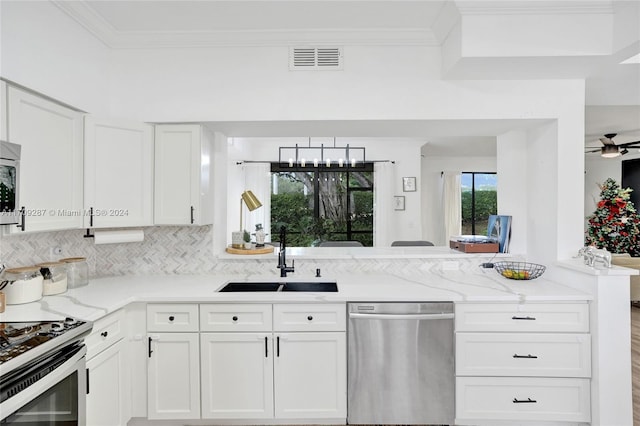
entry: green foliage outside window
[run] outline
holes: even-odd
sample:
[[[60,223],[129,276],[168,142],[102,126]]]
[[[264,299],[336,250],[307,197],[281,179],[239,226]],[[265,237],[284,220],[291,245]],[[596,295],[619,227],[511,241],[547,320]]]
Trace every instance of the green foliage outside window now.
[[[325,170],[316,175],[317,171],[312,171],[308,168],[303,170],[274,171],[278,189],[277,193],[271,195],[271,225],[272,241],[279,241],[279,228],[284,225],[287,230],[287,245],[300,247],[317,246],[321,241],[350,240],[358,240],[366,246],[373,246],[373,174],[372,170],[352,172]]]
[[[486,235],[489,215],[496,214],[497,210],[497,190],[475,190],[475,231],[477,235]],[[472,205],[472,191],[463,191],[461,195],[462,209],[462,235],[468,235],[472,234],[471,225],[473,221],[471,203]]]

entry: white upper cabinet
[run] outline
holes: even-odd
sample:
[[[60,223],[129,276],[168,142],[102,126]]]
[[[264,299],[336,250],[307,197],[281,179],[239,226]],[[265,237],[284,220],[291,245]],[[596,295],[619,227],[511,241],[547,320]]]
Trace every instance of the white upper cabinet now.
[[[154,201],[154,224],[159,225],[183,225],[187,224],[204,225],[213,223],[212,175],[211,166],[211,161],[213,137],[208,129],[200,125],[190,124],[177,124],[173,125],[157,125],[155,129],[155,178]]]
[[[85,227],[102,228],[115,227],[148,226],[153,225],[153,127],[147,124],[109,119],[102,119],[86,116],[85,124],[85,209],[91,213],[85,217]]]
[[[4,81],[0,80],[0,140],[8,140],[7,129],[7,109],[6,111],[7,105],[7,86]]]
[[[10,226],[11,232],[32,231],[45,231],[82,228],[83,223],[83,114],[37,95],[8,85],[7,92],[7,111],[6,126],[2,122],[2,128],[6,130],[7,141],[21,145],[20,196],[20,204],[26,208],[21,227]]]

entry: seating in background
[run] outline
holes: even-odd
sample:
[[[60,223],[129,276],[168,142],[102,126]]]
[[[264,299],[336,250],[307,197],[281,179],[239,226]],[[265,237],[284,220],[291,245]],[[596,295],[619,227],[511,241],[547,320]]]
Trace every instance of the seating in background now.
[[[358,241],[324,241],[319,244],[319,247],[363,247],[362,243]]]
[[[416,240],[414,241],[393,241],[391,245],[392,246],[435,246],[432,242],[424,240]]]

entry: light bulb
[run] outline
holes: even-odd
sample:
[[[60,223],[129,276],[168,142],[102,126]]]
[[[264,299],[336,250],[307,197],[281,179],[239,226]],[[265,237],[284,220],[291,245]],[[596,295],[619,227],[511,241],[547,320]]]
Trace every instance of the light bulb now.
[[[291,158],[289,158],[289,167],[293,167],[293,159]]]
[[[338,163],[339,163],[339,167],[343,167],[344,163],[344,160],[341,158],[339,158]]]
[[[306,160],[303,158],[302,157],[300,161],[301,167],[305,167],[306,164]]]
[[[329,158],[327,158],[326,161],[326,167],[330,167],[330,165],[331,163]]]
[[[357,159],[353,158],[351,160],[351,166],[354,167],[356,166],[356,160]]]
[[[316,158],[315,157],[313,161],[314,167],[318,167],[318,159]]]

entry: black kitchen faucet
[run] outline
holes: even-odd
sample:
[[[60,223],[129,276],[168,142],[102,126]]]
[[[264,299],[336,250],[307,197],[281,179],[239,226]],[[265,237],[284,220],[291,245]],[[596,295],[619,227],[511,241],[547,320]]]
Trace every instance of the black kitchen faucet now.
[[[294,262],[292,259],[292,264],[289,268],[286,264],[286,229],[283,225],[280,229],[280,238],[279,236],[280,244],[280,248],[278,256],[278,263],[277,268],[280,268],[280,277],[286,277],[288,272],[294,273],[295,269],[294,266]]]

